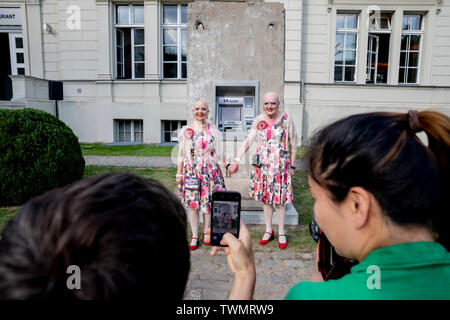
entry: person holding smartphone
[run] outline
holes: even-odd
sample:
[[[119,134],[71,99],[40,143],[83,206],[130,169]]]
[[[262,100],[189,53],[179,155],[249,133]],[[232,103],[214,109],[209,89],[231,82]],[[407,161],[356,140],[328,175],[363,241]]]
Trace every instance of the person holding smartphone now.
[[[295,172],[295,166],[297,142],[297,135],[293,120],[285,113],[280,112],[278,94],[274,92],[267,92],[263,98],[263,113],[254,118],[251,130],[237,156],[227,169],[231,174],[238,171],[240,161],[255,140],[258,144],[257,149],[252,159],[253,167],[249,191],[249,196],[255,200],[264,203],[263,207],[266,227],[265,233],[259,244],[264,245],[275,238],[272,226],[273,207],[276,211],[278,223],[278,244],[280,249],[285,249],[287,245],[284,227],[285,213],[285,204],[292,202],[293,194],[291,179]]]
[[[411,110],[407,113],[394,113],[382,112],[353,115],[326,126],[313,137],[307,157],[309,164],[309,183],[314,202],[314,214],[317,222],[339,255],[359,261],[347,274],[338,280],[324,281],[318,269],[314,270],[309,281],[302,281],[292,288],[284,299],[319,300],[421,300],[425,299],[450,300],[450,206],[448,200],[448,191],[450,187],[450,118],[444,114],[429,110],[419,111]],[[253,256],[243,245],[234,245],[241,250],[233,250],[232,263],[239,261],[239,266],[252,264]],[[253,279],[254,274],[251,268],[243,268],[240,276],[246,279]],[[419,132],[425,132],[428,142],[424,143],[415,135]],[[250,292],[255,283],[247,282],[243,292]],[[223,241],[235,242],[231,235],[225,235]]]
[[[210,252],[210,256],[215,256],[220,251],[224,251],[227,257],[228,265],[235,277],[230,295],[228,300],[252,300],[254,294],[256,279],[256,268],[255,266],[250,233],[248,229],[242,220],[240,219],[238,237],[229,232],[224,234],[220,241],[220,246],[213,246]]]
[[[218,129],[207,121],[209,112],[209,108],[205,101],[199,101],[195,102],[192,112],[194,121],[188,124],[181,129],[178,136],[179,146],[176,179],[178,186],[178,192],[179,198],[183,205],[189,208],[189,220],[192,232],[192,240],[189,246],[190,250],[195,250],[198,246],[199,213],[204,214],[204,245],[210,245],[210,233],[206,230],[210,227],[211,197],[213,191],[225,191],[225,186],[224,179],[220,167],[220,163],[224,164],[226,160],[222,150],[222,139]]]

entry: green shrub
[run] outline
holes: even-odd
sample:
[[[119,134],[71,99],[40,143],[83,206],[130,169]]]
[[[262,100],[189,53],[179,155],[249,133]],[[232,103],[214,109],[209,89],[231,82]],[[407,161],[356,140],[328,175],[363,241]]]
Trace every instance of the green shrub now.
[[[81,178],[83,174],[85,162],[77,138],[69,127],[55,117],[45,112],[33,109],[22,109],[20,110],[0,110],[0,205],[19,205],[31,198],[53,188],[63,186]]]

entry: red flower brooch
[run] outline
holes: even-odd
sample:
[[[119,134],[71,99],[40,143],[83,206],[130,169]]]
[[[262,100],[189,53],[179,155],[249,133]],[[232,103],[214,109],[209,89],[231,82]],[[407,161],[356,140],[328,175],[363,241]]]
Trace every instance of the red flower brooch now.
[[[258,122],[257,126],[258,130],[263,130],[267,128],[268,126],[267,122],[263,120],[262,120]]]
[[[194,134],[194,133],[193,129],[189,128],[187,128],[184,133],[184,135],[187,139],[191,139]]]

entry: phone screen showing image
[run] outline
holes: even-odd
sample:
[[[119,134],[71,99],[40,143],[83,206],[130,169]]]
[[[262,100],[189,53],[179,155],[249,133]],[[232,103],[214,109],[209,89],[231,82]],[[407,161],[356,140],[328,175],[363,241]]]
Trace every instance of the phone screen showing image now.
[[[240,217],[240,194],[233,192],[218,192],[213,194],[211,232],[211,244],[214,246],[221,246],[220,243],[224,234],[229,232],[238,238],[239,237]]]

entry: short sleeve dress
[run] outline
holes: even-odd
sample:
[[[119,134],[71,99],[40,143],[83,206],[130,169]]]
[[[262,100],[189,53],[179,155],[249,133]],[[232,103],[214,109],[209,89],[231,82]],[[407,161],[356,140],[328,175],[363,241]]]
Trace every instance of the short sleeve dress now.
[[[200,211],[198,213],[210,213],[211,209],[211,197],[213,191],[225,191],[225,186],[224,179],[219,164],[223,161],[222,142],[218,129],[214,126],[208,125],[208,129],[195,132],[190,125],[185,126],[180,130],[179,137],[179,145],[178,162],[183,162],[183,181],[185,176],[196,177],[200,179],[200,186],[199,190],[192,190],[184,188],[184,184],[178,185],[178,195],[181,202],[186,206]]]
[[[296,150],[297,144],[297,135],[293,121],[292,121],[285,112],[280,118],[269,124],[264,120],[264,115],[260,115],[256,117],[248,139],[257,140],[258,145],[255,154],[253,158],[257,165],[252,168],[251,179],[249,191],[249,197],[257,201],[268,204],[283,204],[292,202],[293,198],[293,194],[291,178],[289,171],[291,162],[290,155],[290,150]]]

